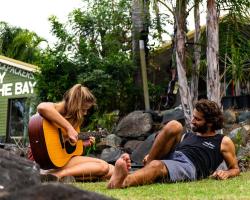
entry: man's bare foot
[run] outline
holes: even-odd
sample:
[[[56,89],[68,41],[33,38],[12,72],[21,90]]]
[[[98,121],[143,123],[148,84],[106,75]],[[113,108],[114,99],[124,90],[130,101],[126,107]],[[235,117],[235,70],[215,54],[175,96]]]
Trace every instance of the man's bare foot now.
[[[125,160],[128,171],[131,169],[131,160],[129,154],[125,153],[123,154],[122,154],[120,158],[123,158],[121,159]]]
[[[128,174],[129,170],[131,167],[131,161],[129,155],[125,153],[126,154],[122,154],[120,158],[116,161],[114,170],[113,175],[112,175],[110,180],[107,186],[107,188],[112,189],[118,188],[122,188],[122,185],[124,181]]]

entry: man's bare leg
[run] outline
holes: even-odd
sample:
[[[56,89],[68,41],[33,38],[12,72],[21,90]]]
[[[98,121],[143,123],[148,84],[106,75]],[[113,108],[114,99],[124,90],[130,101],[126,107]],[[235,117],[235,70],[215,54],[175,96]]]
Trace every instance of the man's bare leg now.
[[[168,154],[174,146],[180,142],[183,130],[181,123],[175,120],[168,122],[160,131],[155,139],[155,140],[150,150],[146,160],[145,159],[145,164],[147,164],[153,160],[159,160],[164,156]]]
[[[116,161],[115,166],[114,172],[113,173],[108,183],[107,187],[111,189],[116,188],[121,188],[124,180],[127,176],[131,167],[131,161],[129,156],[126,152],[125,154],[122,154],[120,158]]]
[[[168,172],[166,167],[162,162],[158,160],[154,160],[144,167],[138,170],[132,174],[128,174],[128,170],[127,166],[128,166],[127,162],[131,160],[127,159],[119,158],[116,162],[114,172],[107,186],[109,189],[122,188],[147,184],[153,183],[157,178],[163,178],[167,176]]]

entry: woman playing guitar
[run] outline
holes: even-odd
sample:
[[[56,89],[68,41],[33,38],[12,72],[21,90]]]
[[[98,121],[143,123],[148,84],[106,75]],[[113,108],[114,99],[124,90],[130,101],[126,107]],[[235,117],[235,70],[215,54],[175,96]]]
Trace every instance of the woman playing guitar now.
[[[47,148],[51,148],[51,150],[46,149],[47,155],[51,160],[55,160],[55,163],[59,162],[61,164],[48,165],[44,168],[48,169],[52,166],[56,169],[49,170],[49,174],[55,176],[59,180],[64,177],[69,176],[80,177],[84,180],[99,178],[105,178],[109,179],[113,171],[113,166],[100,159],[85,156],[81,156],[82,152],[74,154],[72,152],[68,153],[65,150],[62,140],[68,140],[71,145],[81,145],[80,149],[82,149],[84,142],[78,140],[78,133],[77,131],[82,123],[87,112],[96,102],[94,95],[90,92],[88,88],[83,86],[80,84],[76,84],[64,94],[63,100],[57,103],[43,102],[38,105],[37,110],[39,114],[44,120],[47,123],[52,127],[56,126],[62,136],[60,136],[60,141],[54,138],[54,136],[59,137],[53,131],[47,135],[46,130],[42,131],[44,143]],[[29,124],[29,133],[32,152],[36,161],[40,159],[42,160],[44,156],[39,155],[38,151],[34,151],[37,144],[42,143],[39,135],[38,139],[32,138],[32,132],[40,132],[37,127],[31,126]],[[64,160],[64,156],[59,157],[59,160],[54,159],[59,153],[55,152],[58,145],[65,153],[65,157],[69,154],[69,158],[65,163],[59,161]],[[89,145],[93,145],[95,142],[95,137],[90,137],[88,141]],[[42,128],[46,129],[47,124],[43,124]]]

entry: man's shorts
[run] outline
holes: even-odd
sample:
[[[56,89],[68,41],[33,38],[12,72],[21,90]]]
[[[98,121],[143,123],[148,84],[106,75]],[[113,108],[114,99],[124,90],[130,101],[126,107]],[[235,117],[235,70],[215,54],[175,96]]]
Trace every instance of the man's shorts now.
[[[171,182],[190,181],[196,180],[196,169],[192,162],[181,152],[179,151],[175,151],[165,156],[167,157],[163,158],[165,160],[161,160],[166,166],[168,170],[169,174],[169,178]]]

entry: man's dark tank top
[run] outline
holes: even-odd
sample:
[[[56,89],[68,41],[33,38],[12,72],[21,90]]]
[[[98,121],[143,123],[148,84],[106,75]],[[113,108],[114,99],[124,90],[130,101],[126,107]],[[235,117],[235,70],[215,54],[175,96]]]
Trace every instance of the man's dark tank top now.
[[[217,168],[223,160],[223,157],[220,150],[221,144],[222,139],[224,136],[220,134],[216,134],[215,136],[203,137],[195,134],[191,132],[187,132],[182,142],[178,144],[175,150],[183,152],[192,162],[196,168],[197,172],[197,179],[204,178],[208,177],[211,173],[217,169]]]

